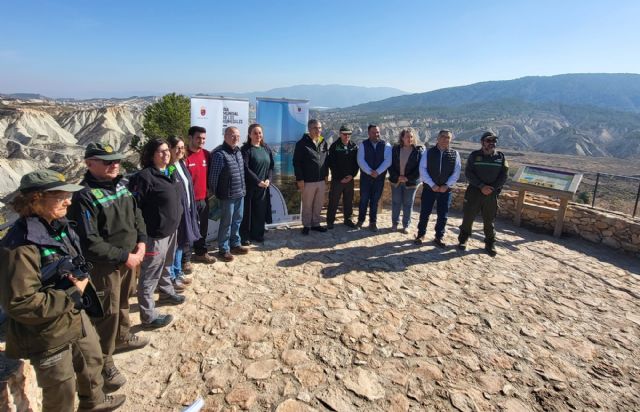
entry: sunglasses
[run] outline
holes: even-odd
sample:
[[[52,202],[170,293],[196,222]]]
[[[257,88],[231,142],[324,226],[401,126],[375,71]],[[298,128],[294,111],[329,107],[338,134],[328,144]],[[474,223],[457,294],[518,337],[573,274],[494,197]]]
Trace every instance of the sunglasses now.
[[[121,160],[119,159],[115,160],[101,160],[104,166],[109,166],[113,164],[120,164],[121,162]]]
[[[495,143],[493,144],[497,143],[497,140],[495,139],[485,139],[485,142],[488,143]]]

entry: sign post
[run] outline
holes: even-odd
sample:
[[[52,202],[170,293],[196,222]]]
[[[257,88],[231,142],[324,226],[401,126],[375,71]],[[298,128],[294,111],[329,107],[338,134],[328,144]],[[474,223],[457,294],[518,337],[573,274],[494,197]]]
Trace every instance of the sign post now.
[[[556,221],[553,235],[559,237],[562,232],[564,218],[569,201],[573,198],[583,176],[581,173],[570,172],[551,169],[544,167],[529,165],[523,165],[516,173],[510,186],[519,190],[514,221],[515,226],[520,226],[521,222],[522,210],[528,208],[533,210],[556,213]],[[525,202],[525,196],[527,191],[542,194],[560,199],[559,209],[555,209],[551,207],[533,204]]]

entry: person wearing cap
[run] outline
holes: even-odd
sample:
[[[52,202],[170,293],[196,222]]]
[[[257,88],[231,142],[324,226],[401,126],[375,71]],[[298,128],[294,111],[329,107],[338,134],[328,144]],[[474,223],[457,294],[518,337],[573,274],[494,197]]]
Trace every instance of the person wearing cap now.
[[[419,245],[423,242],[429,218],[432,212],[433,206],[437,201],[437,215],[434,242],[438,247],[445,248],[444,237],[451,199],[451,189],[459,178],[461,167],[461,160],[458,152],[450,148],[450,144],[453,134],[450,130],[442,130],[438,133],[436,144],[428,150],[423,156],[420,163],[420,175],[423,185],[421,200],[421,205],[417,236],[414,243]]]
[[[0,243],[0,303],[8,317],[6,352],[7,357],[29,359],[35,370],[38,386],[42,388],[42,411],[74,411],[76,392],[79,399],[79,411],[113,411],[125,402],[125,395],[106,395],[102,377],[103,359],[98,336],[86,312],[99,316],[87,303],[87,298],[93,296],[99,312],[103,312],[97,297],[90,294],[92,286],[86,272],[89,268],[84,261],[78,237],[65,217],[71,201],[71,193],[82,190],[83,186],[67,183],[63,175],[51,170],[39,170],[22,176],[18,192],[10,204],[19,216]]]
[[[336,141],[331,144],[327,158],[328,167],[331,172],[331,180],[329,198],[329,202],[327,212],[327,229],[333,229],[337,210],[341,196],[343,201],[343,210],[344,224],[351,228],[355,228],[355,224],[351,219],[353,212],[354,184],[354,178],[358,175],[359,167],[357,161],[357,145],[350,140],[353,131],[346,125],[342,125],[339,130],[340,136]]]
[[[130,333],[129,304],[129,297],[135,294],[136,286],[136,273],[145,255],[146,228],[142,215],[127,185],[128,181],[120,173],[120,163],[124,156],[115,152],[111,145],[103,143],[90,143],[86,148],[84,157],[87,170],[81,183],[83,189],[74,193],[69,212],[70,219],[75,221],[85,258],[93,265],[92,277],[98,291],[102,298],[105,314],[103,318],[93,320],[100,339],[104,361],[103,375],[106,387],[116,390],[126,383],[126,379],[114,365],[113,353],[141,348],[148,344],[149,339]]]
[[[378,204],[383,192],[386,173],[392,161],[392,149],[391,145],[380,138],[380,130],[378,126],[371,123],[368,127],[368,138],[359,144],[358,150],[357,161],[362,172],[360,178],[360,190],[359,213],[357,225],[358,229],[362,227],[366,218],[367,209],[369,209],[369,230],[373,232],[377,232],[377,214]]]
[[[143,216],[147,231],[146,250],[141,266],[137,289],[137,297],[142,327],[146,329],[155,329],[165,327],[173,321],[173,315],[158,313],[154,299],[154,292],[159,291],[159,303],[163,304],[178,305],[184,303],[186,298],[176,292],[171,280],[170,269],[174,260],[178,227],[183,213],[181,199],[184,186],[177,179],[176,174],[171,174],[169,168],[171,156],[168,144],[164,139],[154,138],[144,144],[140,157],[140,162],[143,169],[130,178],[128,187],[135,197]]]
[[[497,140],[497,136],[491,132],[485,132],[481,137],[481,149],[471,152],[468,158],[465,169],[465,175],[469,183],[466,189],[463,206],[463,218],[458,239],[459,243],[458,247],[461,251],[466,249],[468,239],[472,231],[473,222],[477,214],[481,213],[484,225],[485,249],[490,256],[495,256],[497,252],[495,246],[496,237],[494,223],[498,210],[497,198],[508,177],[508,164],[503,153],[495,150]]]
[[[302,235],[308,235],[310,231],[326,232],[328,228],[321,226],[320,214],[324,203],[325,189],[325,180],[328,174],[326,161],[328,150],[327,144],[322,134],[322,123],[316,119],[310,119],[308,123],[308,130],[295,145],[293,160],[294,172],[298,189],[301,193],[302,201],[301,219],[303,224]]]

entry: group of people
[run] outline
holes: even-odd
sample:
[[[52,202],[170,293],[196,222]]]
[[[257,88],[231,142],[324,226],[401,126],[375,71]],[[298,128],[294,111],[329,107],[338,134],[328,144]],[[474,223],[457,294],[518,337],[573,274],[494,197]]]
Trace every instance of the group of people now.
[[[0,243],[0,304],[8,316],[6,353],[9,357],[30,359],[43,392],[43,411],[73,411],[76,392],[79,399],[79,411],[112,411],[125,403],[125,395],[111,395],[127,382],[112,358],[115,353],[142,348],[149,343],[149,338],[132,333],[129,315],[129,297],[137,296],[142,327],[146,329],[162,328],[173,321],[172,315],[158,313],[156,305],[185,303],[183,292],[191,281],[186,275],[193,271],[191,262],[213,263],[217,260],[207,249],[210,193],[216,196],[221,215],[218,233],[218,259],[228,262],[249,252],[247,245],[264,240],[265,224],[270,221],[269,185],[274,165],[272,153],[264,143],[262,128],[259,124],[251,124],[246,144],[240,147],[240,131],[232,126],[225,130],[223,143],[210,152],[205,149],[206,129],[191,126],[186,143],[180,136],[166,139],[152,138],[145,143],[140,154],[140,170],[127,179],[119,172],[123,156],[106,143],[90,143],[85,150],[86,173],[79,185],[67,183],[63,175],[51,170],[41,170],[25,174],[11,203],[19,217]]]
[[[302,234],[307,235],[312,231],[325,232],[334,228],[336,214],[341,198],[345,226],[362,229],[368,213],[370,231],[377,232],[378,205],[384,189],[384,184],[387,173],[391,188],[392,208],[391,217],[393,230],[408,234],[417,188],[422,184],[421,206],[415,244],[423,244],[429,218],[435,203],[437,214],[434,242],[438,247],[445,247],[444,236],[451,199],[451,189],[458,180],[461,172],[461,158],[458,152],[449,147],[454,134],[449,130],[441,130],[436,137],[436,144],[427,150],[418,144],[413,130],[404,128],[400,133],[398,141],[394,146],[381,139],[379,126],[372,124],[367,127],[368,138],[357,145],[351,141],[352,130],[345,124],[339,128],[339,138],[329,146],[322,135],[322,124],[319,120],[313,119],[308,122],[308,131],[296,144],[293,159],[296,182],[302,198],[301,220],[303,225]],[[497,212],[497,198],[508,176],[508,164],[502,152],[496,151],[497,136],[491,132],[485,132],[480,138],[482,147],[470,154],[464,170],[468,183],[463,206],[463,220],[458,238],[458,249],[465,250],[475,216],[482,213],[485,237],[485,250],[492,256],[496,256],[494,223]],[[360,196],[357,222],[352,221],[355,184],[354,179],[360,171]],[[321,212],[324,202],[325,184],[330,171],[331,177],[325,227],[321,225]]]
[[[265,143],[261,124],[250,125],[246,143],[240,147],[240,130],[231,126],[224,131],[224,142],[212,151],[205,150],[206,130],[195,125],[189,129],[187,141],[177,136],[167,139],[151,138],[140,151],[140,170],[127,179],[119,172],[123,156],[106,143],[90,143],[85,150],[86,173],[79,185],[67,183],[64,176],[48,169],[25,174],[11,204],[19,216],[0,243],[0,304],[9,317],[6,352],[10,357],[31,359],[43,396],[43,411],[72,411],[77,391],[80,411],[111,411],[125,403],[125,395],[111,395],[127,382],[114,363],[114,353],[143,348],[150,339],[130,332],[129,297],[136,295],[143,329],[157,329],[171,324],[173,315],[158,313],[156,305],[185,303],[183,292],[192,281],[186,276],[193,271],[192,262],[211,264],[217,260],[207,249],[210,196],[216,196],[220,216],[217,259],[230,263],[237,255],[249,254],[249,244],[264,241],[265,224],[271,223],[270,184],[274,167],[273,153]],[[392,188],[392,229],[408,233],[417,186],[424,184],[416,243],[422,243],[432,208],[437,201],[436,244],[442,247],[452,188],[461,173],[460,154],[450,148],[452,131],[440,130],[435,145],[425,152],[409,128],[402,131],[394,147],[381,139],[379,126],[368,126],[368,138],[357,145],[351,141],[352,130],[344,124],[339,130],[340,137],[329,146],[322,135],[322,123],[315,119],[308,121],[308,131],[296,144],[293,160],[296,182],[302,196],[302,235],[333,229],[341,199],[345,226],[362,229],[368,213],[370,231],[377,231],[377,211],[387,174]],[[508,166],[503,154],[495,150],[497,137],[489,131],[481,136],[482,148],[470,154],[465,170],[469,185],[465,194],[463,220],[458,239],[460,248],[464,250],[476,214],[483,214],[486,251],[495,256],[495,231],[493,225],[497,209],[497,196],[506,180]],[[326,226],[320,224],[328,171],[331,175]],[[355,181],[360,172],[360,200],[357,221],[352,220]]]

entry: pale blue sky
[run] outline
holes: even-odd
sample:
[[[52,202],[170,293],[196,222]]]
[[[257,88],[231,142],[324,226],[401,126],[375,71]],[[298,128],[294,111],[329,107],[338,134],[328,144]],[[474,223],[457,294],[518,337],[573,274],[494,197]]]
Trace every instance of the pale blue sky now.
[[[0,93],[34,92],[56,97],[118,96],[176,91],[181,93],[258,91],[299,84],[335,84],[396,87],[413,93],[489,80],[513,79],[524,76],[592,72],[640,72],[640,1],[444,1],[277,1],[60,1],[0,0],[2,35],[0,39]]]

